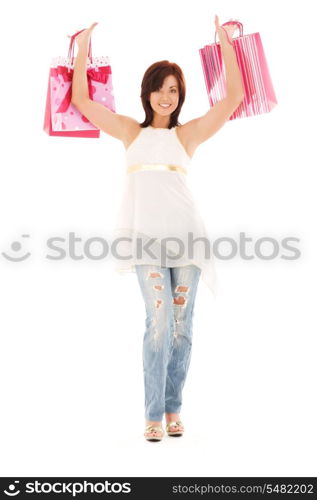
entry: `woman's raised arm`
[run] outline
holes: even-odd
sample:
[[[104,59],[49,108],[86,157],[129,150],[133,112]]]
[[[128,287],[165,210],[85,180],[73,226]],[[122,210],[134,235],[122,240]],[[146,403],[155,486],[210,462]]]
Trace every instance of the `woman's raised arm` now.
[[[219,25],[218,16],[215,16],[215,23],[220,42],[221,50],[225,65],[226,79],[226,97],[218,102],[203,115],[184,124],[181,131],[183,136],[183,140],[189,150],[193,152],[197,146],[208,139],[218,131],[227,121],[236,109],[238,108],[244,97],[244,93],[241,73],[237,61],[235,51],[232,45],[232,35],[237,25],[230,25],[223,27]]]
[[[132,118],[113,112],[101,104],[90,99],[89,95],[86,68],[88,53],[89,40],[93,29],[97,23],[93,23],[89,29],[84,30],[76,36],[75,40],[78,46],[78,51],[74,67],[72,83],[72,97],[71,102],[91,123],[104,132],[112,136],[125,142],[131,133],[131,128],[136,126],[138,122]]]

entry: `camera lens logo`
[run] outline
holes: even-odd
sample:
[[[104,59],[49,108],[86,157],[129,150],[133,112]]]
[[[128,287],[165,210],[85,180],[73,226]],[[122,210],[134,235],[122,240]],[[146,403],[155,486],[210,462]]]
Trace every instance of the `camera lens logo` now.
[[[5,490],[4,491],[5,494],[12,497],[18,495],[20,492],[20,490],[14,491],[16,487],[15,484],[10,484],[8,487],[9,491],[10,490],[9,492]],[[14,483],[19,483],[19,481],[14,481]]]

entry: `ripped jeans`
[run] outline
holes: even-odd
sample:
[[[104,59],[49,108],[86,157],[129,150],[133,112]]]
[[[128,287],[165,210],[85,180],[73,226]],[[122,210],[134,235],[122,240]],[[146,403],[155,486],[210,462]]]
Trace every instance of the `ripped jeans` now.
[[[194,306],[197,288],[202,269],[194,265],[189,265],[181,267],[163,267],[143,264],[135,266],[136,272],[145,304],[146,313],[145,330],[143,341],[143,366],[145,397],[145,419],[152,421],[161,421],[165,412],[172,413],[180,413],[182,402],[182,391],[190,363],[192,342],[192,325]]]

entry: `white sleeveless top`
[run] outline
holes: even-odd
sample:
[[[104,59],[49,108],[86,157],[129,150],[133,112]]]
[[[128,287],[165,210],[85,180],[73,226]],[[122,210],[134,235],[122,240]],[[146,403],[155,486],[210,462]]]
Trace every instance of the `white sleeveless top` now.
[[[115,259],[115,271],[120,272],[135,272],[135,265],[142,264],[158,265],[165,267],[175,267],[193,264],[202,270],[201,278],[212,292],[216,296],[217,282],[211,238],[207,234],[203,221],[197,209],[192,195],[187,185],[186,173],[191,160],[179,139],[175,128],[154,128],[150,126],[142,129],[126,151],[126,166],[127,170],[122,199],[117,215],[116,224],[113,233],[116,251],[111,252]],[[204,240],[194,242],[198,238],[204,238]]]

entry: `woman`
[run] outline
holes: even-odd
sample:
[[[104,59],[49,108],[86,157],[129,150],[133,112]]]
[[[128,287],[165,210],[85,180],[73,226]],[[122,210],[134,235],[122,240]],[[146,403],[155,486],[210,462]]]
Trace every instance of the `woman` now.
[[[168,435],[179,436],[183,434],[184,428],[180,418],[182,391],[189,366],[192,340],[192,323],[195,298],[200,275],[212,289],[215,282],[210,261],[203,258],[200,250],[190,257],[182,255],[176,262],[174,239],[184,247],[184,235],[190,233],[201,236],[206,236],[204,225],[195,207],[195,203],[187,187],[185,180],[186,168],[197,147],[220,129],[243,100],[243,84],[232,43],[232,36],[237,24],[220,26],[218,16],[214,17],[226,71],[227,97],[217,103],[204,115],[181,125],[177,120],[185,98],[185,83],[182,71],[177,64],[166,61],[160,61],[150,66],[145,73],[141,87],[141,97],[146,116],[141,124],[132,118],[115,113],[89,98],[86,71],[89,40],[96,23],[76,36],[78,51],[74,68],[72,88],[72,102],[87,119],[101,130],[122,141],[126,150],[128,167],[126,187],[118,220],[118,236],[129,236],[126,247],[133,256],[132,261],[121,260],[117,270],[132,270],[136,272],[146,309],[146,329],[143,342],[143,360],[145,395],[145,417],[146,421],[145,438],[150,441],[160,441],[164,434],[161,421],[165,412],[166,428]],[[142,244],[155,241],[151,253],[143,251],[141,257],[136,254],[137,242],[141,238]]]

